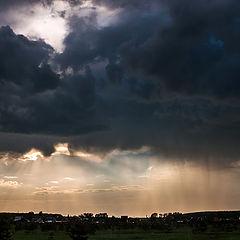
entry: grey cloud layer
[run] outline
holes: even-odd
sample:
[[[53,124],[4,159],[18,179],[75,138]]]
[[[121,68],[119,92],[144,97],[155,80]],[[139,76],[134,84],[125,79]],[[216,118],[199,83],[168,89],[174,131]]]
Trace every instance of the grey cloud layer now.
[[[0,31],[0,80],[1,86],[0,121],[1,131],[9,133],[34,133],[53,136],[66,136],[71,148],[76,150],[80,147],[90,150],[106,152],[116,148],[123,149],[137,149],[148,145],[155,154],[171,158],[212,160],[225,165],[237,160],[240,152],[237,147],[240,134],[239,76],[239,62],[240,19],[239,12],[240,4],[234,0],[213,1],[209,4],[205,1],[123,1],[100,0],[92,2],[96,5],[104,5],[110,8],[121,8],[114,22],[105,27],[99,27],[97,23],[97,11],[86,17],[72,17],[68,19],[70,30],[64,41],[65,49],[63,53],[57,55],[50,46],[42,41],[31,41],[23,36],[15,35],[9,27],[2,27]],[[57,75],[48,62],[54,53],[53,64],[59,67],[63,74]],[[50,149],[46,144],[41,144],[40,149]],[[23,149],[31,148],[30,142]],[[14,145],[12,151],[18,151]]]
[[[0,30],[0,54],[1,52],[0,67],[1,98],[0,111],[1,117],[0,122],[2,131],[7,132],[51,134],[72,134],[91,131],[99,126],[97,122],[96,127],[92,125],[90,129],[86,126],[91,125],[90,117],[93,113],[92,108],[95,101],[95,94],[94,77],[88,67],[83,74],[76,75],[69,77],[61,77],[55,73],[47,63],[53,50],[49,45],[42,41],[31,41],[20,35],[15,35],[9,27],[2,27]],[[69,128],[70,124],[73,127]]]

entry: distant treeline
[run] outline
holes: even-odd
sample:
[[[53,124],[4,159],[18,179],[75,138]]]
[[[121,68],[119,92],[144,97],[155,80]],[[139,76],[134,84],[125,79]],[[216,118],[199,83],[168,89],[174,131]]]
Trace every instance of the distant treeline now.
[[[163,213],[165,214],[159,213],[153,213],[148,217],[141,217],[135,218],[134,216],[134,219],[157,218],[167,218],[172,217],[184,219],[197,218],[203,218],[207,219],[216,218],[216,217],[222,219],[234,219],[238,220],[240,217],[240,211],[205,211],[203,212],[179,213],[180,212],[168,213]],[[41,212],[37,213],[32,212],[24,213],[14,213],[2,212],[1,214],[0,212],[0,217],[3,217],[9,219],[13,219],[17,216],[21,216],[29,220],[32,220],[32,218],[37,217],[48,218],[63,219],[68,219],[78,217],[82,219],[91,218],[110,218],[107,213],[99,213],[94,215],[93,213],[84,213],[80,215],[76,216],[64,216],[60,214],[45,213]],[[124,216],[120,217],[116,217],[112,216],[111,218],[120,218],[124,219],[126,217],[129,219],[133,219],[133,217]]]
[[[240,230],[240,211],[218,211],[214,212],[200,212],[183,214],[178,212],[172,213],[163,213],[165,214],[152,213],[150,217],[140,218],[135,218],[126,216],[116,217],[113,216],[109,217],[107,213],[99,213],[94,215],[93,213],[86,213],[76,216],[64,216],[60,214],[51,214],[40,212],[36,214],[34,212],[24,213],[0,213],[0,240],[10,240],[13,234],[18,231],[25,231],[26,233],[34,231],[52,232],[59,231],[65,232],[74,240],[86,240],[89,234],[94,234],[96,231],[107,230],[115,231],[131,229],[140,229],[144,231],[158,230],[167,233],[173,232],[175,230],[182,227],[187,227],[191,228],[193,233],[205,232],[210,230],[217,232],[222,231],[231,232]]]

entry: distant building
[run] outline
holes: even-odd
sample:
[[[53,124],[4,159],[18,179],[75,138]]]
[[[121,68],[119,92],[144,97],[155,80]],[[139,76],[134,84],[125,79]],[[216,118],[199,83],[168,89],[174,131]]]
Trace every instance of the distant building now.
[[[22,216],[15,216],[13,221],[16,223],[26,223],[30,222],[30,221]]]
[[[18,222],[22,220],[23,218],[23,216],[15,216],[14,221],[14,222]]]

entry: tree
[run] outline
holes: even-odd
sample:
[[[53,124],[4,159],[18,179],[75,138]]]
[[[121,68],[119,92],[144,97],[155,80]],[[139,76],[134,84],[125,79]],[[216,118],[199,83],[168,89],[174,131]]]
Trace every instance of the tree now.
[[[88,232],[86,226],[83,224],[76,224],[70,228],[69,235],[72,239],[73,240],[87,240],[88,238],[87,233],[88,235]]]
[[[87,220],[87,221],[92,219],[94,217],[93,213],[84,213],[82,214],[78,217],[82,220]]]
[[[158,213],[152,213],[151,216],[152,219],[154,219],[158,217]]]
[[[89,218],[87,219],[93,218],[93,213],[85,213],[83,214],[85,218]]]
[[[102,219],[108,218],[108,214],[106,213],[99,213],[95,215],[95,218],[104,218]]]
[[[0,240],[11,240],[12,238],[11,227],[7,220],[1,219],[0,220]]]

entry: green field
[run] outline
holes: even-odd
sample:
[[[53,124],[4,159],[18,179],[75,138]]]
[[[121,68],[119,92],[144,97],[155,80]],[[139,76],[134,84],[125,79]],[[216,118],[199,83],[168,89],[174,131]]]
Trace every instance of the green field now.
[[[222,233],[210,232],[198,234],[193,234],[191,230],[185,229],[181,229],[183,230],[176,231],[172,233],[165,233],[156,231],[146,232],[140,230],[120,231],[102,231],[98,232],[94,235],[89,235],[89,240],[147,240],[151,240],[149,239],[158,240],[212,240],[240,240],[240,232]],[[50,233],[46,232],[37,231],[31,232],[22,231],[14,234],[13,239],[16,240],[48,240]],[[53,240],[70,240],[69,236],[63,232],[53,232]]]
[[[48,240],[50,233],[51,232],[34,231],[29,232],[27,231],[18,231],[20,232],[16,232],[13,236],[13,240]],[[53,239],[56,240],[72,240],[63,232],[56,231],[58,232],[53,232]]]

